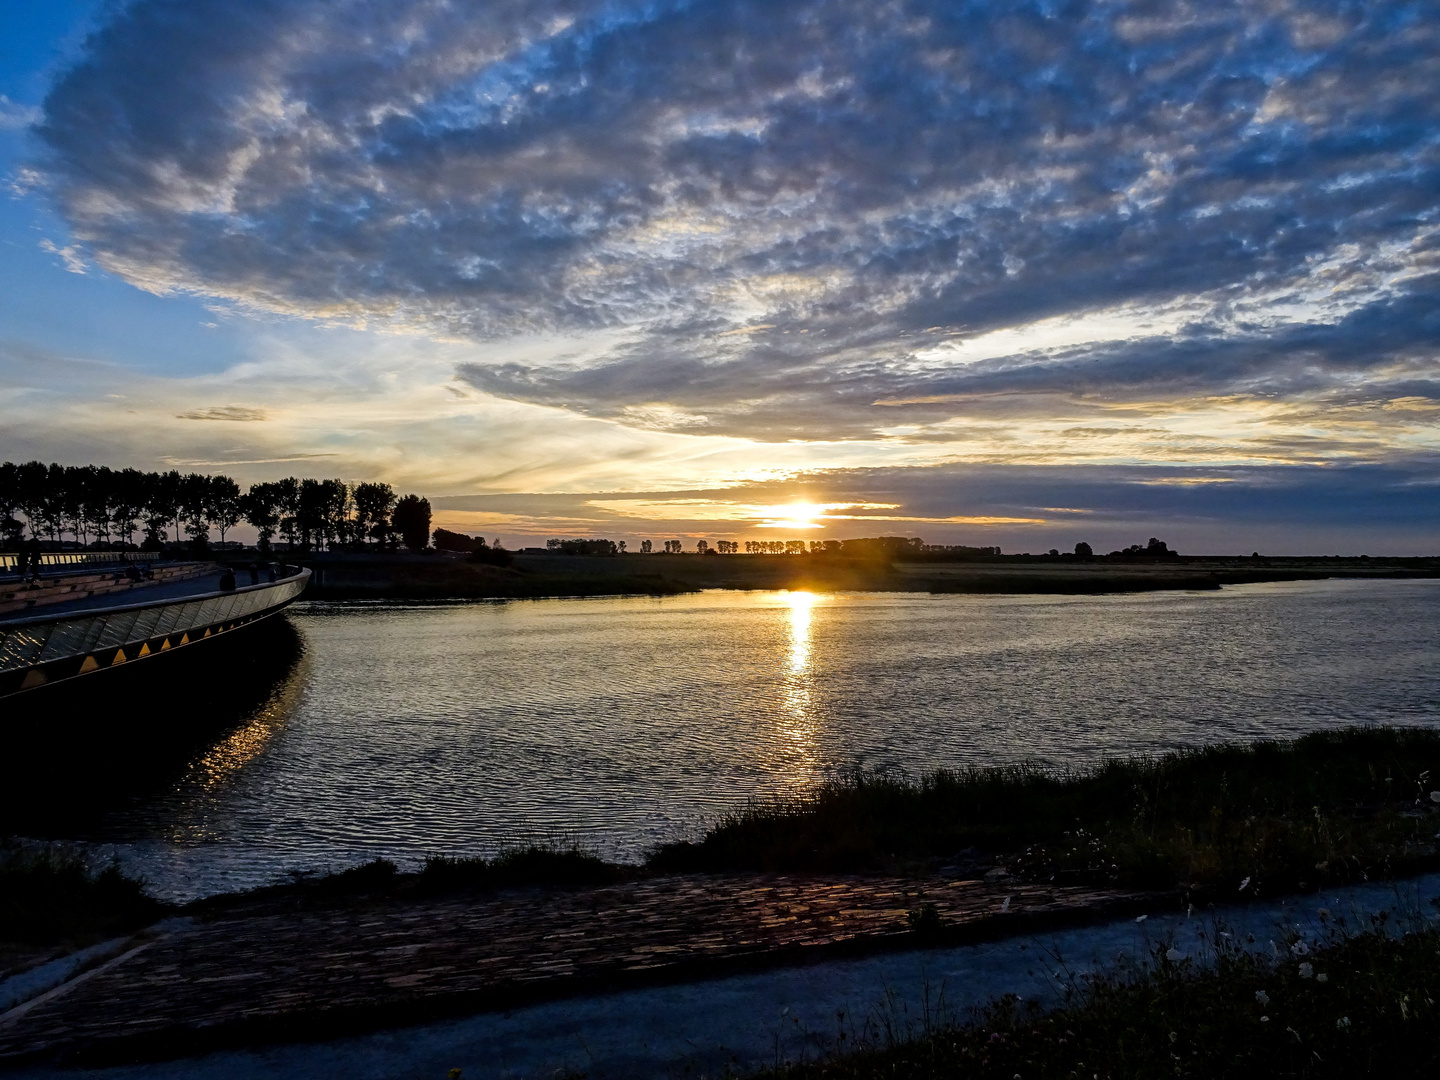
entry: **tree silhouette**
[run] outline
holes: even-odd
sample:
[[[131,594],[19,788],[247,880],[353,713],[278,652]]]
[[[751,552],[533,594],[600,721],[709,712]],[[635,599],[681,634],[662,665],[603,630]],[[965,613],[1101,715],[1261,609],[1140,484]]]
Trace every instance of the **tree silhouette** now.
[[[414,551],[424,551],[428,545],[430,534],[431,508],[428,500],[414,495],[407,495],[397,501],[392,517],[393,527],[400,533],[405,546]]]

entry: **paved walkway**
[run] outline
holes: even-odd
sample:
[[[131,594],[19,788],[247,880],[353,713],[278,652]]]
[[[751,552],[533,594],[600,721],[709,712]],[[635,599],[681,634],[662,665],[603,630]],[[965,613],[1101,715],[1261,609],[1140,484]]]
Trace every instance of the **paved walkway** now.
[[[936,905],[945,942],[984,937],[1089,919],[1145,902],[1143,895],[1016,884],[1008,881],[782,876],[664,878],[578,891],[518,891],[462,897],[360,900],[312,910],[264,910],[189,922],[135,943],[131,951],[0,1017],[0,1065],[40,1060],[104,1063],[141,1057],[169,1057],[219,1046],[313,1037],[516,1007],[524,1003],[658,982],[673,982],[917,945],[907,916],[923,904]]]

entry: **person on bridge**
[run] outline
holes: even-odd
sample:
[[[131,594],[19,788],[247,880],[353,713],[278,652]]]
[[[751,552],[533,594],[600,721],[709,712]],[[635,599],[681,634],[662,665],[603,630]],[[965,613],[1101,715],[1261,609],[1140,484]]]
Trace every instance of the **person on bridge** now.
[[[236,588],[236,580],[234,572],[230,567],[226,567],[220,578],[219,587],[221,591],[234,591]]]
[[[38,537],[33,537],[22,546],[22,554],[21,573],[23,578],[25,571],[25,562],[28,556],[29,570],[29,581],[38,582],[40,575],[41,545]]]

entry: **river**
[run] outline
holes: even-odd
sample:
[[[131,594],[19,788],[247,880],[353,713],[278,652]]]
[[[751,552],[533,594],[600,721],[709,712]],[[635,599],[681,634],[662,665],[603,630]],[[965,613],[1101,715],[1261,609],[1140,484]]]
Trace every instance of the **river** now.
[[[164,897],[183,898],[273,882],[289,872],[337,869],[382,856],[413,867],[430,854],[491,854],[502,846],[539,839],[576,840],[613,858],[635,859],[658,841],[696,835],[706,822],[755,797],[802,791],[836,769],[887,767],[908,771],[1031,760],[1080,767],[1106,756],[1305,732],[1355,723],[1431,724],[1440,716],[1440,581],[1336,581],[1243,585],[1213,592],[1074,597],[712,591],[680,597],[420,604],[297,604],[288,616],[304,642],[304,655],[263,705],[181,764],[161,787],[108,810],[73,838],[102,846]]]

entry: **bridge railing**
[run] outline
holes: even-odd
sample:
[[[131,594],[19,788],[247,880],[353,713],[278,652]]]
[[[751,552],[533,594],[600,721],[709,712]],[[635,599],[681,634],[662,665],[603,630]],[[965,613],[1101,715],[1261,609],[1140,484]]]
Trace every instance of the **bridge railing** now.
[[[41,615],[0,623],[0,699],[10,693],[122,663],[192,642],[282,608],[301,594],[309,581],[311,572],[302,568],[284,567],[293,574],[274,582],[249,586],[48,617]]]
[[[40,566],[76,566],[93,565],[104,566],[121,564],[129,562],[157,562],[161,555],[157,552],[43,552],[40,556]],[[0,572],[12,572],[18,569],[20,556],[14,553],[0,553]]]

